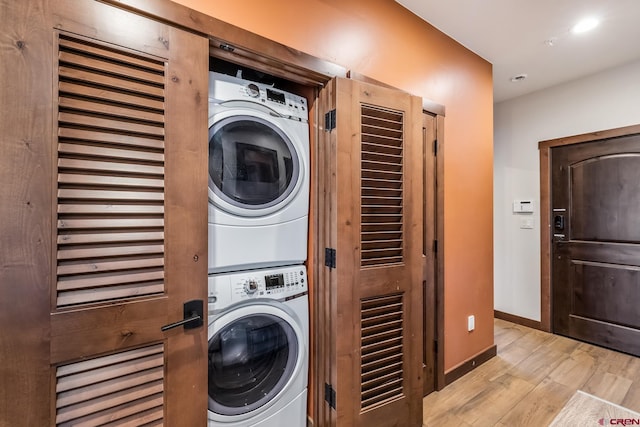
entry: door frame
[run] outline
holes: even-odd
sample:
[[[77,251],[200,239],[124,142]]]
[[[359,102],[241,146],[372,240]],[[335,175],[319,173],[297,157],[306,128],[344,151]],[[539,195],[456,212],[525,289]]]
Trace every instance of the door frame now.
[[[302,52],[187,7],[167,0],[96,0],[157,19],[183,29],[204,35],[210,39],[210,56],[268,73],[300,85],[308,96],[318,101],[318,90],[334,77],[346,77],[387,87],[393,87],[333,63]],[[437,350],[435,356],[435,390],[445,388],[444,361],[445,338],[444,333],[444,129],[445,105],[423,98],[423,113],[436,116],[436,138],[438,142],[438,154],[435,161],[436,175],[435,202],[435,238],[438,242],[434,265],[435,307],[435,338],[437,342]],[[321,297],[313,293],[314,285],[320,281],[315,266],[324,265],[323,253],[318,253],[314,245],[310,242],[308,256],[310,302]],[[318,111],[315,104],[309,106],[309,129],[317,128],[319,133],[324,119],[324,112]],[[317,180],[319,172],[316,168],[318,135],[311,131],[311,178]],[[309,413],[313,414],[316,390],[322,395],[324,384],[315,384],[311,374],[308,387]],[[310,210],[309,229],[311,233],[319,233],[318,220]],[[310,374],[315,370],[314,365],[322,361],[314,362],[315,339],[311,339],[310,348]],[[310,200],[310,209],[317,208],[320,195],[311,187]],[[314,331],[317,315],[313,302],[310,307],[310,331]]]
[[[540,224],[541,276],[540,290],[541,300],[541,330],[552,333],[552,288],[551,265],[552,248],[551,239],[552,222],[551,207],[551,149],[556,147],[608,139],[636,134],[640,134],[640,124],[593,132],[548,140],[539,141],[540,161]]]

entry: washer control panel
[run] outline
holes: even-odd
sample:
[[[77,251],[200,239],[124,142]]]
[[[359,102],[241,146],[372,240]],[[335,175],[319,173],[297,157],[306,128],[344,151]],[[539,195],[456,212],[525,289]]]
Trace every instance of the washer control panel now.
[[[208,299],[210,312],[224,308],[236,302],[251,299],[262,298],[282,300],[308,291],[307,271],[304,265],[281,267],[269,269],[253,270],[231,273],[222,273],[209,276],[208,283]]]

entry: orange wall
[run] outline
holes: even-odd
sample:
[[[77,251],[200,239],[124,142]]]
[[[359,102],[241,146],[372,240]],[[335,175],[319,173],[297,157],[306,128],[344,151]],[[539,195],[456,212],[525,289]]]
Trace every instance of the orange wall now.
[[[334,63],[446,106],[445,135],[445,371],[452,368],[493,345],[493,268],[492,221],[493,105],[491,65],[391,0],[307,0],[300,2],[285,0],[174,0],[181,4],[288,46]],[[476,330],[469,334],[466,329],[467,315],[476,315]]]

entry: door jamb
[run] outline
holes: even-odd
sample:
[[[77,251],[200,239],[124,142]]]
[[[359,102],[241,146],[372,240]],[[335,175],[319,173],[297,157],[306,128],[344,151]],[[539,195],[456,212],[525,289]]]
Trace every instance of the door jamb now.
[[[443,109],[442,114],[438,114],[436,118],[436,128],[437,154],[435,157],[436,177],[435,188],[435,237],[437,242],[437,251],[435,254],[435,292],[436,320],[435,331],[437,343],[436,362],[436,390],[442,390],[446,385],[444,367],[444,353],[445,345],[444,322],[444,289],[445,277],[444,250],[445,246],[444,225],[445,220],[444,209],[444,158],[445,138],[444,125],[445,117]]]

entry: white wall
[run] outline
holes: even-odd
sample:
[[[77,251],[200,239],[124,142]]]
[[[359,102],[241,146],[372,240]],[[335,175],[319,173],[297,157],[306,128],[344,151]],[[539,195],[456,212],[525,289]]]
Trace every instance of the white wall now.
[[[540,257],[539,162],[538,141],[631,125],[640,124],[640,61],[497,104],[494,107],[494,304],[496,310],[534,320],[540,321]],[[511,205],[514,199],[528,199],[534,199],[535,211],[533,215],[513,214]],[[520,229],[521,220],[526,217],[533,218],[534,229]]]

